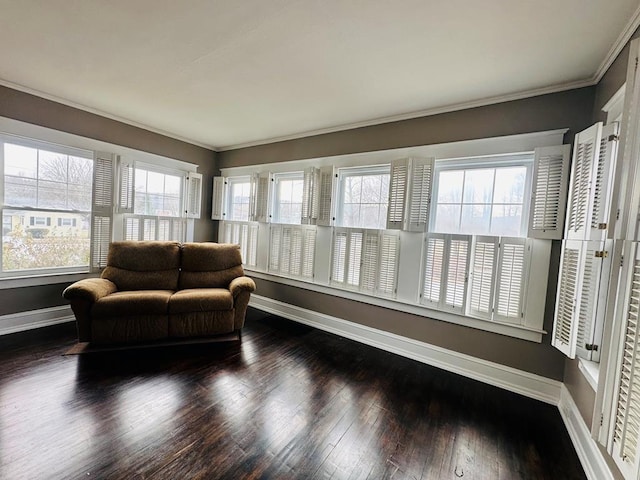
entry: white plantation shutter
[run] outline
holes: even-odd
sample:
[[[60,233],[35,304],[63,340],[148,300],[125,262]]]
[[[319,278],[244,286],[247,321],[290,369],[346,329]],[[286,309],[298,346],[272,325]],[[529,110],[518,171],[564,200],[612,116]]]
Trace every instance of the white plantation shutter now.
[[[202,185],[203,175],[195,172],[188,172],[186,179],[186,201],[185,216],[188,218],[201,218],[202,196]]]
[[[570,179],[570,183],[566,225],[566,238],[582,240],[586,239],[589,226],[591,210],[591,198],[593,170],[596,160],[599,156],[600,140],[603,123],[599,122],[577,134],[575,139]]]
[[[268,267],[270,271],[277,272],[280,270],[280,256],[282,240],[282,226],[272,224],[270,231],[269,263]]]
[[[223,242],[226,243],[232,243],[233,233],[233,224],[225,221],[224,225],[224,229]]]
[[[128,241],[136,241],[141,240],[140,236],[141,230],[140,223],[143,218],[132,216],[128,216],[123,218],[124,224],[124,239]]]
[[[334,191],[334,185],[335,173],[332,166],[320,168],[318,187],[318,216],[316,224],[323,226],[331,226],[333,222],[332,204]]]
[[[91,254],[91,271],[97,271],[106,266],[109,245],[112,237],[113,201],[113,193],[115,170],[115,160],[112,154],[100,152],[95,152],[94,157],[93,184],[92,203]]]
[[[169,219],[158,219],[158,234],[157,239],[161,241],[167,241],[171,240],[171,223]]]
[[[409,173],[409,158],[395,160],[391,162],[388,209],[387,212],[387,229],[402,229],[404,225],[405,213],[405,205]]]
[[[499,238],[497,237],[476,236],[474,239],[473,250],[470,272],[471,283],[470,288],[469,313],[474,316],[486,319],[491,319],[492,315],[494,300],[494,282],[497,265]]]
[[[290,228],[291,235],[290,254],[290,268],[288,273],[296,276],[300,276],[302,271],[302,261],[303,239],[303,232],[298,228]]]
[[[609,275],[611,264],[608,250],[604,241],[592,241],[565,240],[563,244],[557,293],[552,344],[570,358],[577,356],[589,360],[599,361],[599,347],[593,347],[600,343],[601,331],[598,319],[604,318]]]
[[[310,167],[304,171],[303,180],[303,194],[301,218],[301,224],[315,224],[318,218],[320,205],[320,187],[321,175],[320,170],[314,167]]]
[[[591,199],[591,215],[589,229],[587,236],[590,240],[605,240],[607,230],[612,224],[611,212],[613,196],[613,186],[617,160],[619,123],[615,122],[603,127],[601,136],[598,156],[595,160],[595,164],[593,170],[593,185]]]
[[[331,278],[332,282],[341,284],[345,283],[347,267],[347,251],[348,231],[340,229],[335,229],[334,234],[332,253],[332,271]]]
[[[411,170],[408,199],[408,214],[406,230],[410,231],[421,232],[426,231],[429,223],[429,216],[434,175],[435,158],[411,158]]]
[[[316,228],[303,228],[303,242],[302,265],[302,269],[301,276],[305,278],[313,278],[314,274],[315,243],[316,243]]]
[[[377,292],[385,296],[395,296],[396,292],[398,264],[399,260],[400,244],[400,239],[399,235],[391,232],[380,232],[380,255]]]
[[[142,240],[149,241],[156,240],[156,226],[157,218],[143,218],[143,231]]]
[[[576,332],[575,312],[577,305],[579,290],[581,255],[581,242],[567,240],[563,242],[556,301],[554,327],[552,339],[552,344],[570,358],[575,358]]]
[[[563,225],[565,216],[566,196],[569,168],[569,156],[570,148],[569,145],[535,148],[531,206],[530,204],[528,238],[562,239]]]
[[[614,400],[614,425],[611,449],[614,460],[626,478],[636,478],[640,466],[638,450],[639,445],[640,415],[640,351],[639,334],[640,330],[638,325],[640,308],[640,262],[638,244],[634,242],[632,253],[632,261],[628,262],[626,302],[624,314],[624,327],[622,333],[622,350],[618,365],[618,375]]]
[[[279,271],[282,273],[289,273],[291,265],[291,231],[291,227],[282,226],[282,231],[281,248],[280,255],[280,267]]]
[[[353,286],[359,286],[360,282],[360,274],[362,255],[363,232],[359,231],[351,231],[348,237],[348,242],[347,271],[346,284]]]
[[[213,180],[212,203],[212,220],[225,220],[225,207],[224,203],[225,193],[226,181],[224,177],[214,177]]]
[[[258,225],[250,225],[248,234],[247,243],[247,254],[245,260],[245,265],[255,267],[257,264],[257,258],[258,236],[259,229]]]
[[[252,211],[249,218],[250,220],[263,223],[269,222],[270,218],[270,214],[269,210],[270,204],[270,190],[272,183],[272,174],[268,173],[264,173],[256,174],[252,179],[252,183],[250,204],[252,207]]]
[[[525,283],[527,271],[528,249],[525,238],[515,238],[501,237],[500,241],[496,288],[496,301],[493,319],[515,323],[521,323],[524,316],[523,308],[525,289]]]
[[[181,219],[173,218],[175,219],[171,219],[171,231],[170,235],[169,240],[181,242],[186,242],[186,230],[187,226],[185,220]]]
[[[135,166],[133,161],[120,157],[118,161],[118,198],[117,209],[118,213],[133,213],[134,209]]]
[[[600,241],[583,241],[585,252],[581,269],[580,267],[581,277],[580,293],[577,310],[576,355],[587,360],[599,361],[600,356],[601,328],[605,313],[606,301],[611,263],[611,247]]]
[[[364,242],[362,250],[362,262],[360,274],[360,287],[362,291],[373,293],[375,291],[378,278],[378,265],[380,245],[379,244],[380,237],[378,233],[367,231],[364,237]]]
[[[244,263],[247,256],[247,244],[249,224],[240,224],[239,227],[238,238],[235,243],[239,244],[240,248],[242,263]]]
[[[440,302],[440,295],[442,290],[445,254],[445,235],[439,234],[429,233],[426,238],[424,268],[423,283],[421,297],[421,303],[426,305],[437,306]]]
[[[471,240],[471,236],[451,235],[447,238],[447,243],[445,247],[445,261],[446,269],[445,280],[444,307],[449,310],[464,312],[465,303],[467,288],[467,279],[470,256],[469,253]]]

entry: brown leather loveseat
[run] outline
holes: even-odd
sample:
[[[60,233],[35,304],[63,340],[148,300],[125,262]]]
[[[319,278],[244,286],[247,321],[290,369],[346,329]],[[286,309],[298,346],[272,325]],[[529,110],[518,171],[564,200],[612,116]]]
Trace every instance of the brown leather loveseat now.
[[[100,277],[81,280],[64,289],[63,296],[69,300],[77,322],[79,341],[100,344],[146,342],[218,335],[239,331],[243,326],[250,293],[255,290],[255,282],[244,275],[239,245],[210,243],[186,243],[151,241],[125,241],[111,243],[106,267]]]

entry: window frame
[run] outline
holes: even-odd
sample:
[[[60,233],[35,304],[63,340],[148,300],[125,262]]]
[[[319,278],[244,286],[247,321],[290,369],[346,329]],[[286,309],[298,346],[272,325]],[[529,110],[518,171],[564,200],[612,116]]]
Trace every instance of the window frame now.
[[[366,229],[382,230],[386,229],[389,204],[389,198],[388,193],[390,188],[391,178],[391,164],[387,163],[367,166],[349,167],[338,168],[336,173],[337,177],[335,221],[333,226],[343,228]],[[344,183],[346,178],[350,177],[367,176],[367,175],[374,176],[384,175],[385,173],[389,176],[387,191],[386,202],[387,212],[378,227],[374,227],[359,225],[344,225],[344,210],[345,200],[344,202],[345,190]],[[378,205],[383,205],[381,201]],[[360,205],[364,204],[361,201]]]
[[[445,158],[436,159],[435,163],[428,228],[427,231],[433,233],[439,233],[481,236],[510,236],[527,237],[527,229],[532,202],[531,198],[535,151],[517,152],[499,155],[494,155],[445,159]],[[450,232],[439,231],[435,229],[437,214],[440,172],[463,170],[511,168],[513,167],[526,167],[526,173],[523,197],[520,231],[519,235],[506,235],[501,233],[487,232],[475,233],[462,231]],[[464,204],[464,182],[463,184],[460,213],[462,217],[462,208]],[[462,223],[461,217],[458,224]],[[495,205],[492,201],[491,206]],[[490,214],[490,223],[492,217]]]
[[[247,222],[250,220],[251,210],[251,203],[252,199],[251,192],[251,177],[247,174],[242,176],[233,176],[225,178],[225,190],[224,194],[225,200],[224,202],[226,214],[226,220],[237,222]],[[247,206],[247,214],[246,218],[236,218],[232,216],[233,209],[236,202],[233,201],[232,193],[233,191],[233,185],[238,184],[244,184],[246,183],[248,187]]]
[[[33,138],[24,137],[0,132],[0,167],[2,174],[2,180],[0,184],[0,214],[3,218],[3,226],[5,211],[22,212],[24,226],[57,228],[57,215],[74,215],[91,217],[92,208],[90,192],[86,210],[75,208],[59,208],[41,205],[29,206],[5,203],[5,144],[9,144],[50,153],[59,154],[69,157],[82,158],[91,162],[92,180],[95,164],[93,151],[86,149],[57,144]],[[0,253],[0,280],[36,276],[45,276],[67,274],[82,274],[90,271],[91,261],[91,253],[92,233],[90,223],[87,233],[89,241],[88,261],[86,265],[80,265],[57,267],[32,268],[15,270],[4,270],[4,255]],[[39,177],[40,165],[40,160],[38,156],[37,171],[35,179],[36,185],[36,198],[39,198],[39,182],[43,180]],[[4,234],[0,246],[4,250]],[[70,184],[67,178],[67,189]],[[30,218],[35,222],[31,225]],[[64,228],[78,228],[72,226]],[[39,222],[42,218],[43,222]]]
[[[273,173],[272,180],[273,190],[271,202],[272,206],[272,217],[271,219],[273,223],[292,225],[298,225],[302,224],[302,213],[304,206],[304,171],[292,171],[290,172]],[[298,180],[301,182],[300,199],[300,212],[301,214],[297,222],[283,222],[281,218],[281,205],[279,191],[279,185],[281,181],[295,181]]]

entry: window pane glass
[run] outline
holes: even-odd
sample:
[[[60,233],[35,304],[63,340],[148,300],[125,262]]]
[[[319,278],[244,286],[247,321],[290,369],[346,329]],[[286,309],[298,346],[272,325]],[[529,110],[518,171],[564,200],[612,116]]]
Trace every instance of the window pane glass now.
[[[469,234],[480,234],[488,232],[490,228],[491,212],[491,205],[482,205],[477,204],[473,205],[462,205],[462,216],[461,220],[460,231]]]
[[[277,189],[276,194],[275,217],[277,223],[297,224],[301,224],[303,193],[303,181],[302,174],[293,178],[276,178]]]
[[[389,188],[389,169],[384,167],[371,167],[368,173],[366,168],[361,169],[357,172],[350,172],[342,173],[340,177],[340,197],[339,214],[337,226],[382,229],[386,228]]]
[[[2,259],[4,271],[15,271],[72,267],[85,267],[89,266],[90,244],[90,215],[86,213],[31,211],[4,209],[2,215],[3,230],[2,235]]]
[[[493,201],[495,203],[523,203],[526,177],[526,167],[514,167],[510,168],[505,168],[497,169],[496,173],[495,190]]]
[[[457,203],[461,202],[464,176],[464,171],[441,171],[438,177],[438,197],[436,201],[446,203]]]
[[[492,198],[495,169],[473,169],[464,171],[464,203],[480,203],[489,204],[492,202]]]
[[[436,214],[434,231],[446,233],[457,233],[459,230],[461,207],[461,205],[455,205],[443,204],[436,206]]]
[[[136,169],[135,174],[135,192],[134,213],[140,215],[147,215],[171,217],[176,217],[180,216],[180,205],[182,177],[174,175],[165,174],[141,169]]]
[[[511,205],[503,204],[505,205],[494,205],[492,214],[491,227],[490,233],[494,235],[509,236],[519,236],[522,228],[522,205],[513,204]]]
[[[250,181],[235,181],[229,180],[229,220],[238,221],[248,221],[250,192]]]

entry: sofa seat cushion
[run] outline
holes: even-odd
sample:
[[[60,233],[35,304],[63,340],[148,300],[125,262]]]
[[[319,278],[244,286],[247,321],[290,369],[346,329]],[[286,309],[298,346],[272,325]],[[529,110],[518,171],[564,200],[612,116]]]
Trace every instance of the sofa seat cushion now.
[[[101,298],[93,305],[91,314],[95,318],[140,315],[167,315],[168,311],[169,301],[174,291],[166,290],[136,290],[134,291],[127,291],[117,292]]]
[[[229,289],[219,288],[197,288],[195,289],[187,289],[178,291],[172,295],[169,301],[169,313],[172,314],[192,312],[201,312],[225,310],[229,310],[233,309],[233,298]]]

